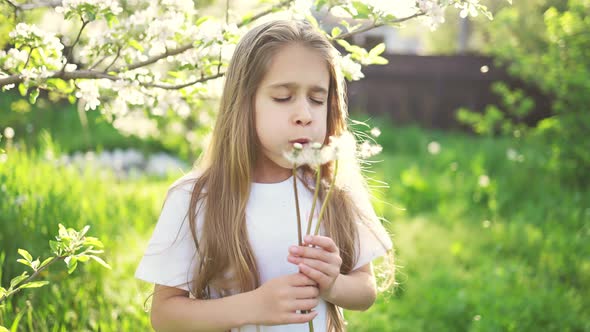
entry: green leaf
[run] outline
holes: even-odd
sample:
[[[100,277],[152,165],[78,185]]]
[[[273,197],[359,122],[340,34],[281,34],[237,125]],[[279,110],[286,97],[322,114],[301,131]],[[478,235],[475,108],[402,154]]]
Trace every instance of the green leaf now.
[[[80,255],[76,256],[76,257],[78,261],[83,263],[88,261],[89,260],[89,256],[87,255]]]
[[[358,14],[352,18],[359,19],[359,18],[364,19],[369,18],[372,11],[370,7],[366,4],[360,1],[353,1],[352,4],[353,6],[356,10]]]
[[[196,26],[200,26],[203,23],[211,18],[211,16],[203,16],[199,18],[195,23]],[[246,16],[248,15],[247,13]]]
[[[315,10],[318,11],[325,5],[326,5],[327,1],[328,0],[316,0],[314,6],[315,6]]]
[[[26,271],[21,274],[21,275],[16,277],[11,280],[10,285],[10,289],[12,289],[17,285],[28,277],[28,273]]]
[[[136,49],[137,50],[141,52],[145,51],[144,50],[143,46],[136,40],[135,39],[131,39],[130,41],[129,39],[129,45]]]
[[[0,298],[2,298],[7,292],[5,288],[1,287],[0,288]]]
[[[31,267],[31,262],[28,261],[24,259],[17,259],[17,263],[18,262],[24,265]]]
[[[18,249],[18,253],[29,262],[33,261],[32,260],[32,257],[27,250],[23,249]]]
[[[34,105],[39,95],[39,88],[35,88],[29,95],[29,102]]]
[[[57,255],[61,254],[60,253],[60,246],[59,242],[50,240],[50,242],[49,240],[51,250]]]
[[[26,86],[22,83],[21,82],[18,86],[19,93],[24,97],[27,93],[27,89],[28,90]]]
[[[98,238],[94,237],[86,237],[84,243],[84,245],[88,246],[92,246],[98,248],[104,248],[104,246],[103,244]]]
[[[90,255],[88,256],[93,259],[103,266],[104,267],[108,269],[112,269],[106,262],[99,257],[98,256]]]
[[[254,14],[253,12],[247,12],[246,14],[242,16],[241,20],[243,24],[247,24],[250,23],[251,19],[253,18]]]
[[[384,65],[389,63],[387,59],[380,56],[377,56],[371,59],[372,64]]]
[[[39,288],[49,284],[49,281],[33,281],[35,282],[30,282],[21,286],[22,287],[18,287],[22,289],[29,288]]]
[[[385,50],[385,44],[383,43],[377,44],[374,48],[369,51],[369,55],[370,57],[374,57],[379,55],[383,53]]]
[[[77,266],[77,261],[76,257],[73,257],[71,256],[66,258],[66,262],[68,269],[68,274],[70,274],[74,272]]]
[[[333,38],[335,38],[341,34],[342,30],[338,27],[334,27],[331,32],[332,39]]]
[[[73,95],[68,95],[68,100],[70,103],[71,104],[75,104],[76,100],[76,97]]]
[[[312,15],[306,15],[305,17],[312,26],[317,29],[320,29],[319,23],[316,18]]]
[[[48,264],[53,258],[54,257],[50,257],[46,259],[40,264],[39,269],[42,268]]]

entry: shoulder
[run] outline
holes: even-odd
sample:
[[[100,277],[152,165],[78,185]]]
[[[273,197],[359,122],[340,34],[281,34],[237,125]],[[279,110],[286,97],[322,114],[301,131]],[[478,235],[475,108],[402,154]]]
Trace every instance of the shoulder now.
[[[177,179],[170,185],[168,189],[169,191],[176,190],[192,191],[194,185],[200,176],[202,172],[196,169],[194,169]]]

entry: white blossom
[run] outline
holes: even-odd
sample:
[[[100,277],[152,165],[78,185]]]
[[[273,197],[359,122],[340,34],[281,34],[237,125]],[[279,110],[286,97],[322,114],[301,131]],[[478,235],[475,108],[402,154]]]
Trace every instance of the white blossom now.
[[[484,188],[489,186],[490,182],[490,180],[488,176],[484,174],[484,175],[479,176],[478,183],[480,187]]]
[[[78,88],[75,94],[76,97],[80,99],[83,103],[86,111],[90,110],[94,110],[101,104],[99,99],[100,95],[99,91],[99,87],[96,81],[92,80],[80,80],[75,84]]]
[[[310,0],[294,0],[291,5],[290,10],[294,16],[291,16],[295,19],[303,19],[307,16],[311,15],[311,10],[314,1]]]
[[[438,155],[436,154],[440,153],[441,147],[439,143],[435,141],[433,141],[429,143],[427,147],[429,153],[433,155]]]
[[[56,12],[61,13],[67,15],[72,12],[81,11],[81,8],[92,6],[96,12],[103,14],[107,13],[111,13],[116,15],[122,12],[122,8],[119,6],[119,2],[115,0],[63,0],[61,5],[55,8]]]
[[[426,14],[426,23],[430,26],[431,30],[435,30],[439,25],[445,22],[444,13],[446,7],[442,7],[436,0],[417,0],[416,3],[418,9]]]
[[[49,72],[45,66],[40,66],[42,67],[34,68],[36,67],[30,68],[26,68],[21,70],[20,74],[24,81],[32,81],[41,80],[50,76],[52,72]]]
[[[463,18],[467,18],[465,17],[470,16],[474,17],[478,16],[478,12],[479,0],[466,0],[468,1],[459,2],[455,3],[455,7],[461,9],[460,13],[460,17]]]
[[[352,59],[350,54],[343,57],[339,56],[337,61],[338,65],[344,76],[348,78],[353,81],[358,80],[364,77],[364,75],[361,70],[362,67],[360,63],[356,62]]]
[[[15,132],[13,128],[11,127],[6,127],[4,130],[4,136],[9,140],[14,138]]]

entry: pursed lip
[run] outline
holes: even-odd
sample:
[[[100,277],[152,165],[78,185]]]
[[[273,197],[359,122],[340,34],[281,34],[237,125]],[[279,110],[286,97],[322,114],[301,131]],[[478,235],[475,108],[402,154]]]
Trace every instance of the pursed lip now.
[[[295,143],[306,144],[310,142],[311,140],[307,138],[298,138],[296,139],[288,141],[292,144]]]

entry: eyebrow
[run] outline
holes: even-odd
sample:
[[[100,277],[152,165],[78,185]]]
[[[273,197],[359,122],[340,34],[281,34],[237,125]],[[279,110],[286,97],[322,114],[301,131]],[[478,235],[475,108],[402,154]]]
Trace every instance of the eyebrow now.
[[[283,87],[291,89],[295,88],[295,89],[300,87],[300,85],[296,83],[290,82],[286,83],[276,83],[268,86],[269,89],[279,88]],[[314,92],[318,92],[326,94],[328,93],[328,90],[320,86],[314,85],[311,86],[311,91]]]

